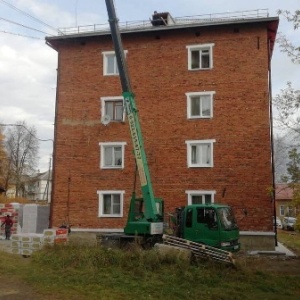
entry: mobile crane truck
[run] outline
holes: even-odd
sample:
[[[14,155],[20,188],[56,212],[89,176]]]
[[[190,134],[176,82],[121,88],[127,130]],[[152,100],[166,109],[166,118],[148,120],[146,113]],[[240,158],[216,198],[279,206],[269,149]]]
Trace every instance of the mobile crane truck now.
[[[135,193],[135,187],[133,192],[128,215],[127,223],[124,229],[124,234],[106,234],[102,236],[102,241],[112,240],[117,241],[119,245],[125,244],[129,241],[134,241],[138,239],[143,245],[151,245],[162,241],[164,230],[164,204],[163,200],[154,196],[149,169],[145,152],[141,129],[139,121],[138,111],[135,102],[135,97],[131,87],[122,43],[116,15],[113,0],[106,0],[106,4],[111,32],[119,73],[122,89],[122,93],[133,145],[135,158],[141,186],[142,198],[136,198]],[[239,238],[239,230],[233,214],[232,210],[229,206],[220,204],[196,204],[176,209],[174,216],[175,228],[175,235],[180,238],[197,243],[202,243],[217,248],[229,251],[236,251],[240,249]]]

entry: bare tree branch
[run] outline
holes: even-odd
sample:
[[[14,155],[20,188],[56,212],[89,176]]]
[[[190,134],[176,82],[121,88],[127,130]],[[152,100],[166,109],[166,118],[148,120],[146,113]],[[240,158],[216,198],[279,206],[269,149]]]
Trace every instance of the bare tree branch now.
[[[10,168],[10,176],[9,180],[14,182],[16,186],[16,196],[20,196],[21,191],[27,176],[35,172],[35,169],[37,165],[38,158],[39,142],[37,138],[35,138],[36,134],[35,126],[27,129],[26,123],[24,122],[19,122],[12,127],[7,130],[6,137],[6,146]]]

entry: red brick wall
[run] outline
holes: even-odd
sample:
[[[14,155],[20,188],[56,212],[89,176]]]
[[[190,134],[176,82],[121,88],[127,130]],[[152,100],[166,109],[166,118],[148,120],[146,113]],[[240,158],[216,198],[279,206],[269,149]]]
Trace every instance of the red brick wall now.
[[[125,35],[123,39],[124,49],[128,50],[127,58],[132,86],[136,99],[155,195],[164,199],[166,212],[173,211],[175,207],[187,204],[186,190],[216,190],[215,201],[225,203],[233,206],[241,230],[272,230],[271,218],[273,209],[267,189],[272,183],[269,125],[267,30],[263,25],[240,25],[238,34],[234,32],[232,26],[223,26],[162,32]],[[56,136],[54,166],[54,181],[52,205],[52,224],[57,227],[65,220],[70,222],[74,227],[91,228],[124,228],[133,185],[134,161],[128,123],[112,123],[104,127],[100,122],[100,97],[122,95],[119,76],[103,76],[103,62],[102,51],[113,51],[111,37],[101,36],[79,40],[74,39],[56,44],[59,54],[57,111],[56,112]],[[187,140],[199,140],[201,139],[214,139],[214,168],[187,168]],[[214,114],[212,119],[204,120],[187,120],[187,102],[185,92],[215,91],[213,108]],[[125,190],[124,218],[98,218],[98,190]],[[125,168],[121,170],[100,170],[100,151],[99,142],[112,142],[114,141],[126,141],[125,154]],[[213,52],[213,69],[204,71],[188,71],[186,46],[201,43],[214,43]],[[243,209],[247,209],[248,215],[244,216]]]

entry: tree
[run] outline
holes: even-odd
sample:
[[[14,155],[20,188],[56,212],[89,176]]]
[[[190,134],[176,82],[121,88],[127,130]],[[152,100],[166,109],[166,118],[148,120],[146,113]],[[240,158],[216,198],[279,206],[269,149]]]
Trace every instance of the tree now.
[[[297,147],[299,146],[298,142],[300,134],[300,116],[299,112],[300,108],[300,90],[294,89],[291,82],[287,82],[287,87],[281,90],[280,94],[273,99],[273,103],[277,111],[275,121],[275,125],[281,129],[285,131],[284,135],[290,135],[291,137],[289,143]],[[300,63],[300,47],[295,45],[283,34],[280,32],[277,41],[282,52],[287,53],[293,63]],[[298,30],[300,25],[300,10],[297,10],[293,13],[286,10],[278,10],[278,14],[284,17],[287,21],[292,23],[294,30]],[[294,141],[292,140],[294,137]]]
[[[5,166],[7,159],[7,157],[4,145],[4,137],[3,132],[1,126],[0,128],[0,187],[2,187],[2,189],[5,185]]]
[[[281,51],[287,53],[288,56],[291,57],[292,62],[296,63],[300,63],[300,48],[299,46],[295,46],[284,34],[280,33],[279,34],[279,38],[278,36],[277,41],[281,50]],[[296,10],[293,15],[290,11],[284,10],[278,10],[278,14],[284,16],[288,22],[292,22],[293,24],[294,30],[298,29],[300,25],[300,10]]]
[[[283,180],[287,182],[291,185],[295,185],[300,183],[300,154],[296,148],[294,148],[288,152],[289,160],[289,161],[287,164],[287,171],[288,175],[285,175],[285,180]]]
[[[273,102],[278,112],[278,116],[276,120],[279,126],[283,126],[283,128],[287,128],[293,131],[297,136],[300,135],[300,119],[299,115],[300,107],[300,90],[295,90],[292,86],[291,82],[287,82],[287,88],[281,90],[281,94],[277,95],[273,100]]]
[[[288,183],[289,187],[292,188],[293,192],[293,196],[292,203],[296,208],[300,205],[300,154],[296,148],[293,149],[288,152],[289,156],[289,161],[287,164],[287,175],[283,176],[283,181]]]
[[[288,138],[288,136],[289,135],[285,136],[276,135],[274,138],[274,159],[275,175],[275,179],[276,183],[278,183],[282,182],[282,177],[286,174],[287,170],[288,156],[288,151],[290,150],[290,146],[291,142]]]
[[[6,133],[6,147],[8,158],[8,170],[6,180],[6,186],[10,182],[14,182],[16,189],[16,197],[20,196],[22,191],[24,187],[24,183],[26,180],[26,176],[30,175],[34,172],[37,165],[38,159],[39,142],[36,136],[36,131],[35,127],[28,128],[24,120],[23,122],[19,122],[14,126],[8,129]]]
[[[281,93],[274,98],[274,104],[278,111],[279,115],[277,120],[279,124],[286,128],[292,129],[298,136],[300,133],[300,120],[299,116],[300,102],[300,90],[295,90],[292,86],[291,82],[287,82],[287,87],[281,91]],[[284,34],[280,33],[278,35],[277,41],[282,52],[285,52],[290,57],[292,62],[297,64],[300,63],[300,49],[299,45],[294,45]],[[286,10],[277,10],[278,14],[283,16],[287,21],[292,23],[294,30],[298,30],[300,25],[300,10],[297,10],[293,13]]]

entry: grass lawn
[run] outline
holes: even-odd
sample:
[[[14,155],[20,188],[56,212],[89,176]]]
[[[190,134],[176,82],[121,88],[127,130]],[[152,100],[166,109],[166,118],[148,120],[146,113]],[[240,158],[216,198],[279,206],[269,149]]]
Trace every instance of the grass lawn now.
[[[278,229],[278,241],[282,243],[296,254],[299,256],[300,256],[300,232],[294,231],[288,231]]]
[[[98,246],[86,246],[75,244],[71,244],[64,246],[60,245],[37,252],[31,258],[24,258],[6,253],[1,253],[0,268],[2,274],[7,274],[12,278],[25,281],[46,299],[78,299],[82,300],[105,299],[221,299],[269,299],[273,300],[288,298],[289,300],[300,299],[300,280],[299,259],[286,260],[281,258],[267,257],[237,257],[237,264],[236,268],[209,262],[200,262],[192,264],[174,255],[162,256],[153,250],[132,249],[128,251],[102,249]],[[300,236],[296,235],[297,241],[292,239],[291,243],[298,248]],[[289,235],[283,235],[286,239],[285,243],[290,240]],[[281,241],[281,232],[278,239]]]

